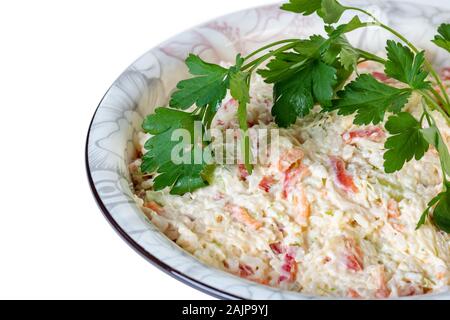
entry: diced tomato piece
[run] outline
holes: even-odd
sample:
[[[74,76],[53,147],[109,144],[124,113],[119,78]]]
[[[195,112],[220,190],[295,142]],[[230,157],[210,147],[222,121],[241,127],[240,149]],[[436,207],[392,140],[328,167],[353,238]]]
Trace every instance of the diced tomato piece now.
[[[264,176],[262,180],[260,181],[259,186],[260,188],[266,192],[269,192],[271,188],[276,182],[276,180],[271,176]]]
[[[373,72],[372,71],[372,75],[377,79],[383,82],[390,82],[391,80],[391,78],[390,78],[385,74],[381,72],[375,72],[377,71]]]
[[[160,205],[153,201],[151,201],[146,203],[145,202],[144,207],[145,207],[152,210],[153,211],[159,215],[162,215],[164,212],[164,208],[160,206]]]
[[[377,127],[368,127],[368,128],[360,130],[356,130],[348,132],[345,132],[342,136],[345,142],[345,143],[350,144],[354,143],[354,140],[360,138],[365,138],[375,142],[380,142],[385,137],[385,133],[384,132],[381,128]]]
[[[349,175],[346,170],[345,163],[343,160],[337,157],[332,157],[330,158],[333,169],[336,175],[336,179],[338,184],[345,190],[348,192],[358,193],[359,191],[355,184],[354,183],[352,176]]]
[[[253,228],[257,230],[263,226],[263,223],[257,220],[250,214],[246,208],[241,207],[229,204],[224,208],[229,212],[230,212],[233,218],[240,222]]]
[[[346,252],[345,256],[346,262],[346,267],[350,270],[357,272],[362,271],[364,267],[363,264],[363,254],[360,248],[354,239],[350,239],[346,238],[344,241],[345,241]]]
[[[272,251],[276,254],[282,254],[284,251],[281,243],[279,242],[275,243],[273,243],[269,245]]]
[[[254,275],[254,270],[248,265],[240,263],[239,265],[240,275],[240,276],[245,278]]]
[[[245,181],[246,181],[246,180],[249,176],[249,174],[244,164],[239,164],[238,167],[239,174],[240,178],[240,180]]]

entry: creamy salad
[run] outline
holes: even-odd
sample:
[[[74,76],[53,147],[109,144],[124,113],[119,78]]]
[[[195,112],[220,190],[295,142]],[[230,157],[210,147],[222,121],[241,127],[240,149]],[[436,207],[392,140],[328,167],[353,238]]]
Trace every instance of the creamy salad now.
[[[280,154],[263,165],[257,165],[250,176],[243,165],[224,165],[217,168],[210,186],[182,196],[169,195],[169,190],[157,192],[152,190],[154,176],[141,174],[141,158],[129,164],[137,202],[147,218],[172,240],[204,263],[260,284],[313,295],[358,298],[386,298],[419,295],[447,290],[450,282],[450,235],[437,230],[430,222],[416,231],[416,225],[428,202],[443,189],[439,158],[435,149],[430,149],[422,160],[408,162],[401,171],[394,174],[385,174],[383,166],[384,145],[387,135],[382,125],[361,127],[353,126],[353,116],[338,116],[334,113],[322,113],[316,111],[287,129],[280,129]],[[250,126],[254,128],[277,128],[271,116],[272,88],[255,75],[251,89],[251,103],[248,110]],[[214,121],[213,127],[218,129],[237,128],[236,114],[237,104],[231,97],[225,100]],[[362,73],[370,73],[380,80],[394,84],[374,64],[366,63],[359,66]],[[434,113],[446,141],[450,141],[450,130],[439,113]],[[149,136],[141,132],[134,140],[141,155],[145,153],[144,144]],[[413,97],[408,104],[408,111],[420,113],[420,97]],[[255,148],[255,137],[251,137]]]

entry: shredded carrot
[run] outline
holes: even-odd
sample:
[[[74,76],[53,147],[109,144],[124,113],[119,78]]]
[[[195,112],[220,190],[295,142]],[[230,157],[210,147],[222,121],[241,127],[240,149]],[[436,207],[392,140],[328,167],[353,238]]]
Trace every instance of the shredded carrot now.
[[[398,202],[393,199],[389,199],[387,206],[388,217],[391,218],[396,218],[400,217],[400,210],[398,204]]]
[[[145,202],[144,207],[145,207],[152,210],[153,211],[159,215],[165,214],[164,213],[164,208],[162,207],[157,203],[153,201],[151,201],[146,203]]]
[[[295,219],[300,225],[304,225],[305,227],[308,223],[308,220],[310,216],[311,211],[311,207],[306,197],[305,192],[301,191],[300,190],[299,195],[300,196],[294,195],[293,200],[293,202],[298,211],[297,212]]]
[[[249,212],[246,208],[233,205],[228,204],[225,209],[231,213],[232,217],[236,219],[238,221],[252,227],[257,230],[263,226],[263,223],[255,219]]]

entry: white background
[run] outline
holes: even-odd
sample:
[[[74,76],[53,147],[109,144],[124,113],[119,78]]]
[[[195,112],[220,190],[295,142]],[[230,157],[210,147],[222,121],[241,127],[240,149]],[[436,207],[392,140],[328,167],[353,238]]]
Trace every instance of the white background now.
[[[123,242],[102,216],[90,192],[84,168],[84,144],[89,122],[100,99],[118,75],[136,58],[155,45],[183,30],[220,15],[253,6],[271,3],[275,0],[189,0],[153,1],[123,0],[31,1],[0,1],[0,93],[1,109],[0,132],[1,141],[0,210],[0,298],[79,299],[200,299],[209,297],[171,278],[148,263]],[[449,0],[426,0],[427,3],[441,4]]]

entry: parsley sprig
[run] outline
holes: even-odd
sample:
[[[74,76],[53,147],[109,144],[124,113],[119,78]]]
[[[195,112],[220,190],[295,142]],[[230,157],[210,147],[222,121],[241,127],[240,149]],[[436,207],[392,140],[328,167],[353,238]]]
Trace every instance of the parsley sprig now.
[[[228,92],[238,103],[238,124],[245,134],[242,145],[246,169],[251,174],[252,170],[247,118],[247,106],[250,101],[250,84],[252,75],[256,72],[262,76],[267,83],[273,84],[274,103],[272,113],[277,124],[282,127],[287,127],[309,114],[315,105],[320,105],[323,112],[336,112],[340,115],[355,115],[354,120],[355,125],[384,124],[390,135],[385,143],[384,166],[386,173],[393,173],[402,169],[405,164],[413,159],[420,160],[431,146],[439,153],[442,167],[443,191],[429,205],[418,223],[418,227],[424,224],[430,216],[438,228],[450,233],[450,154],[430,110],[438,110],[450,124],[450,100],[445,85],[423,52],[399,32],[384,24],[369,12],[360,8],[344,6],[336,0],[289,0],[280,9],[304,15],[316,14],[324,20],[326,36],[314,35],[307,39],[286,39],[269,44],[244,57],[238,55],[233,66],[228,68],[207,62],[192,54],[185,60],[192,78],[179,82],[170,100],[169,108],[158,108],[155,114],[147,117],[143,125],[144,131],[152,135],[145,146],[148,151],[143,157],[142,172],[157,173],[153,187],[158,190],[169,187],[172,194],[183,194],[207,186],[215,166],[197,160],[195,165],[174,163],[171,159],[171,150],[179,141],[172,141],[172,133],[177,129],[184,129],[191,133],[195,130],[195,121],[201,121],[203,129],[208,129]],[[346,38],[346,34],[362,28],[382,27],[401,41],[388,40],[386,45],[387,59],[352,46]],[[370,74],[359,74],[357,69],[358,63],[372,61],[383,65],[387,76],[402,83],[402,87],[394,87],[379,81]],[[179,150],[179,156],[194,158],[203,152],[207,146],[206,142],[191,140]],[[438,28],[438,33],[432,41],[438,46],[450,52],[450,25],[444,23]],[[419,120],[405,110],[405,106],[414,94],[422,97],[423,111]],[[357,14],[348,23],[339,23],[343,15],[347,11],[365,15],[369,21],[363,22]],[[349,83],[349,77],[356,72],[358,77]]]

